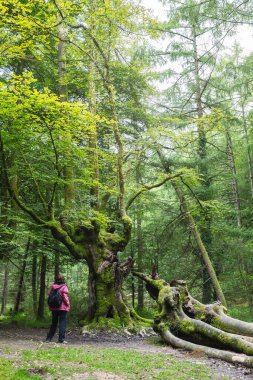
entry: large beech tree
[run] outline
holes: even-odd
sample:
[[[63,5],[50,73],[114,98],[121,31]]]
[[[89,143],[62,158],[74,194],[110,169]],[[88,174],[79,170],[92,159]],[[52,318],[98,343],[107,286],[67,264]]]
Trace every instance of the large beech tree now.
[[[122,262],[119,256],[130,240],[132,223],[126,212],[123,164],[123,144],[117,121],[98,116],[86,110],[84,103],[66,102],[45,88],[41,93],[35,88],[36,82],[28,73],[21,76],[14,76],[8,85],[3,85],[0,94],[1,106],[1,153],[3,169],[9,193],[18,206],[40,227],[50,230],[54,238],[63,244],[74,259],[85,261],[89,269],[88,285],[89,291],[88,321],[98,321],[102,318],[119,318],[124,325],[132,325],[131,311],[125,302],[122,290],[123,281],[132,268],[132,257]],[[75,185],[76,196],[71,208],[66,209],[64,199],[66,187],[70,180],[64,173],[67,166],[71,166],[72,173],[71,180]],[[160,181],[140,189],[128,196],[127,207],[143,192],[162,185],[166,182],[183,174],[166,174]],[[99,196],[94,203],[94,162],[89,159],[93,150],[99,158],[97,184]],[[90,141],[96,129],[107,142],[91,146]],[[29,192],[36,194],[37,203],[30,204]],[[12,177],[18,173],[18,186],[12,187]],[[9,160],[12,156],[16,160]],[[56,204],[56,197],[60,198]]]
[[[63,244],[74,259],[85,261],[89,269],[89,296],[87,321],[98,321],[102,318],[119,318],[124,325],[131,325],[132,317],[122,292],[123,281],[131,269],[132,259],[121,262],[119,255],[125,248],[131,236],[131,220],[126,213],[125,200],[124,146],[123,133],[127,134],[124,115],[130,92],[127,87],[129,83],[137,105],[142,94],[134,89],[142,82],[141,61],[127,65],[131,57],[126,55],[124,64],[121,59],[122,32],[125,32],[125,43],[130,40],[129,36],[134,27],[132,16],[138,18],[142,11],[123,1],[89,2],[49,1],[35,4],[29,1],[24,5],[20,4],[16,14],[6,3],[2,2],[4,16],[8,22],[2,33],[12,35],[16,43],[16,50],[5,48],[9,55],[3,63],[4,67],[11,67],[12,58],[22,62],[24,71],[21,75],[13,75],[11,80],[4,83],[1,88],[1,158],[4,176],[9,193],[19,208],[35,222],[38,227],[50,230],[54,238]],[[77,72],[71,69],[72,59],[81,65],[77,77],[78,83],[68,83]],[[40,69],[45,74],[45,62],[40,62],[41,56],[47,60],[52,75],[41,78]],[[18,184],[14,188],[12,179],[18,172]],[[32,191],[37,202],[31,203],[29,195]],[[35,33],[39,36],[36,42],[28,37]],[[15,39],[20,23],[24,30]],[[141,192],[137,191],[128,202],[133,201]],[[125,87],[119,80],[124,75]],[[79,83],[84,92],[77,91]],[[164,176],[163,184],[171,176]],[[129,124],[131,110],[127,116]],[[46,82],[50,88],[44,87]]]
[[[105,203],[100,211],[91,209],[89,202],[89,190],[92,185],[89,181],[91,171],[88,156],[90,148],[88,142],[89,137],[93,132],[94,122],[99,123],[102,128],[112,131],[115,127],[112,122],[94,116],[83,109],[85,105],[63,102],[56,96],[47,91],[41,93],[31,88],[32,79],[28,74],[12,82],[11,87],[2,89],[1,98],[3,107],[1,113],[2,120],[1,141],[2,161],[9,190],[11,196],[22,210],[26,213],[40,226],[51,230],[54,237],[65,245],[73,257],[78,260],[86,260],[90,271],[89,283],[90,297],[90,308],[89,313],[91,318],[103,316],[108,317],[119,315],[125,322],[129,322],[130,315],[122,298],[121,289],[123,279],[130,269],[129,263],[119,263],[117,259],[117,253],[123,250],[130,237],[131,227],[131,222],[124,211],[122,191],[117,191],[117,185],[107,188],[105,182],[101,180],[100,187],[105,196],[115,193],[115,203],[120,202],[120,212],[115,205],[114,216],[114,227],[107,216]],[[64,205],[61,210],[54,210],[55,198],[64,187],[64,169],[70,162],[76,173],[76,186],[80,191],[80,201],[76,201],[76,206],[80,208],[80,214],[74,209],[72,215],[66,215]],[[109,180],[118,178],[117,157],[117,152],[104,152],[99,153],[107,156],[106,164],[102,158],[102,165],[108,165]],[[18,192],[10,185],[13,174],[17,169],[20,174],[19,179],[20,185]],[[27,205],[26,194],[30,191],[36,192],[38,201],[36,205]],[[15,161],[10,164],[9,156],[15,151]],[[115,177],[111,176],[111,171],[115,173]],[[78,166],[75,160],[78,156]],[[68,134],[68,140],[64,137]],[[85,192],[88,200],[85,199]]]

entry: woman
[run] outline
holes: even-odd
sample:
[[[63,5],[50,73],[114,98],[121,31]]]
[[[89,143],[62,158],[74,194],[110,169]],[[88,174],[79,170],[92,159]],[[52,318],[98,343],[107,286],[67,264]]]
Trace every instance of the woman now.
[[[49,308],[52,312],[52,321],[50,329],[47,335],[46,341],[51,341],[56,331],[58,323],[59,321],[59,337],[58,342],[61,343],[66,344],[65,338],[65,334],[67,319],[67,314],[70,309],[70,306],[68,294],[68,288],[65,282],[64,276],[58,275],[56,278],[55,283],[51,285],[48,297],[49,302]],[[54,299],[58,297],[58,301],[59,305],[54,306],[50,306],[50,299],[51,301],[50,295],[54,295]]]

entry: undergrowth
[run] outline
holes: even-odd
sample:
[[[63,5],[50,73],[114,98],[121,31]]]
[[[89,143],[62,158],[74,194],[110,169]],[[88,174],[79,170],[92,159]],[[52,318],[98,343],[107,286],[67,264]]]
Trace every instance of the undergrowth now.
[[[229,307],[228,313],[229,315],[230,316],[234,318],[249,322],[253,322],[252,321],[253,318],[252,313],[249,308],[248,305],[240,304],[242,305],[237,305]]]

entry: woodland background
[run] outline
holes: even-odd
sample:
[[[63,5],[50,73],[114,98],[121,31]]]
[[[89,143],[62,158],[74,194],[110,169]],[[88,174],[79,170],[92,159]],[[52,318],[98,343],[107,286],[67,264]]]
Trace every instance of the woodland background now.
[[[251,1],[163,1],[166,21],[159,21],[137,1],[44,0],[28,1],[0,1],[1,24],[0,115],[1,140],[0,195],[0,274],[1,318],[16,315],[16,319],[31,319],[43,320],[47,317],[46,294],[55,274],[60,270],[67,278],[72,308],[72,319],[76,323],[84,318],[88,300],[88,271],[84,260],[73,258],[66,247],[54,238],[37,216],[47,212],[51,200],[58,220],[74,223],[79,219],[87,229],[91,220],[108,229],[117,227],[122,192],[120,173],[124,176],[124,195],[127,212],[132,221],[131,239],[118,255],[121,261],[133,257],[137,271],[150,273],[153,265],[164,280],[185,279],[192,294],[207,303],[216,299],[215,282],[218,278],[231,315],[251,320],[253,304],[253,213],[253,171],[252,54],[244,55],[238,43],[227,48],[225,39],[234,35],[239,25],[247,25],[251,34],[253,6]],[[123,284],[127,300],[142,316],[151,316],[154,305],[144,291],[143,283],[129,275]],[[211,278],[205,253],[208,253],[217,278]],[[96,205],[106,202],[106,210]]]

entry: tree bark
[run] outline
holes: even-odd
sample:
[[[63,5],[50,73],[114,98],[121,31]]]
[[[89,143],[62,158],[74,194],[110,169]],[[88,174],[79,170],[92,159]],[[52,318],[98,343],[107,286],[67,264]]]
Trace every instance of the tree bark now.
[[[142,227],[141,212],[139,208],[140,204],[137,204],[137,259],[138,271],[142,272],[143,270],[143,242]],[[143,282],[139,278],[138,283],[138,309],[142,309],[144,306],[144,291]]]
[[[231,182],[234,204],[235,209],[236,213],[236,222],[238,228],[242,228],[243,225],[241,213],[241,205],[239,188],[237,178],[237,173],[234,152],[232,140],[231,135],[229,130],[226,131],[227,147],[227,155],[230,167],[231,173]],[[253,310],[252,285],[250,270],[248,266],[247,259],[244,255],[239,252],[239,261],[238,265],[240,269],[242,282],[244,283],[245,288],[249,306],[251,311]],[[252,164],[249,145],[247,148],[247,155],[250,177],[250,181],[252,180],[251,175],[252,177]],[[245,135],[247,144],[249,143],[247,135],[247,129],[245,117],[243,108],[243,114]]]
[[[248,168],[249,174],[250,185],[251,193],[252,198],[253,196],[253,168],[252,155],[252,151],[251,151],[249,138],[248,131],[247,119],[246,118],[244,105],[242,105],[242,109],[243,125],[244,133],[246,142],[247,150],[246,149],[247,155]]]
[[[143,272],[143,251],[144,253],[143,242],[142,221],[142,217],[141,204],[137,198],[136,207],[136,228],[137,250],[137,262],[138,270],[139,272]],[[138,309],[143,309],[144,305],[144,292],[143,281],[139,279],[138,280]],[[140,169],[141,168],[137,167],[136,172],[136,182],[140,184]]]
[[[97,269],[94,268],[94,264],[89,266],[89,278],[88,283],[89,291],[88,310],[87,321],[98,323],[105,319],[110,318],[111,320],[119,318],[123,326],[131,326],[132,322],[131,320],[130,309],[126,303],[123,294],[122,287],[124,279],[130,271],[132,266],[132,260],[131,256],[125,263],[119,263],[116,257],[109,254],[109,255],[105,261],[101,262]],[[93,246],[93,253],[96,250]]]
[[[90,191],[91,195],[91,206],[98,210],[99,210],[99,170],[98,147],[98,140],[97,125],[94,120],[92,127],[93,127],[92,133],[90,134],[88,142],[89,142],[90,152],[89,163],[91,170],[92,182],[92,186]],[[92,115],[97,115],[97,101],[96,80],[97,72],[95,63],[98,59],[98,55],[95,47],[93,41],[89,41],[89,53],[92,59],[89,64],[88,92],[89,110]],[[91,34],[95,33],[96,25],[96,16],[97,4],[96,0],[94,0],[91,6],[90,25]]]
[[[203,177],[203,185],[205,189],[199,196],[202,201],[206,201],[208,198],[208,189],[210,186],[210,182],[208,178],[207,157],[207,151],[206,146],[207,142],[206,133],[204,125],[199,121],[198,128],[198,153],[200,161],[199,168],[200,166],[200,171]],[[196,98],[197,115],[200,120],[204,114],[202,100],[202,96],[201,81],[199,67],[199,58],[196,33],[193,26],[193,34],[192,38],[193,42],[194,60],[194,68],[195,78],[196,94],[195,98]],[[211,227],[211,219],[210,215],[206,212],[202,213],[205,221],[204,225],[200,229],[200,233],[201,239],[204,245],[209,253],[209,257],[211,260],[211,249],[210,249],[212,240]],[[212,282],[205,260],[203,260],[203,267],[202,271],[203,281],[203,293],[202,298],[203,302],[209,302],[213,299],[213,295]]]
[[[7,302],[8,291],[8,287],[9,271],[9,264],[7,261],[5,264],[4,270],[3,287],[2,293],[1,306],[1,315],[4,315]]]
[[[30,249],[31,242],[31,238],[29,237],[27,242],[24,254],[23,259],[22,267],[20,273],[18,287],[15,302],[14,308],[14,312],[15,314],[19,312],[20,303],[22,295],[23,286],[23,282],[26,268],[28,254]]]
[[[32,276],[31,280],[32,286],[32,295],[33,311],[35,318],[37,314],[37,253],[35,249],[33,249],[32,266]]]
[[[65,39],[66,39],[64,27],[63,22],[60,15],[58,17],[58,21],[62,21],[58,27],[58,41],[59,39],[58,46],[58,90],[60,97],[60,101],[67,101],[68,97],[68,93],[66,77],[66,44]],[[63,169],[63,173],[65,181],[64,186],[64,194],[65,208],[66,212],[72,208],[74,203],[75,197],[75,188],[73,180],[74,179],[73,168],[71,164],[66,164]],[[68,133],[66,133],[66,141],[70,140]]]
[[[236,210],[237,225],[240,229],[242,227],[241,208],[239,190],[238,186],[236,168],[233,149],[232,139],[229,131],[227,130],[226,134],[227,144],[227,154],[230,167],[231,171],[232,180],[231,181],[233,195],[234,201],[235,210]]]
[[[56,278],[60,273],[60,247],[61,249],[59,242],[57,241],[55,241],[55,244],[56,250],[54,254],[54,277]]]
[[[47,261],[47,257],[45,253],[43,253],[41,259],[40,281],[39,298],[38,302],[37,319],[41,320],[44,319],[44,310],[45,302],[46,282],[46,273]]]

